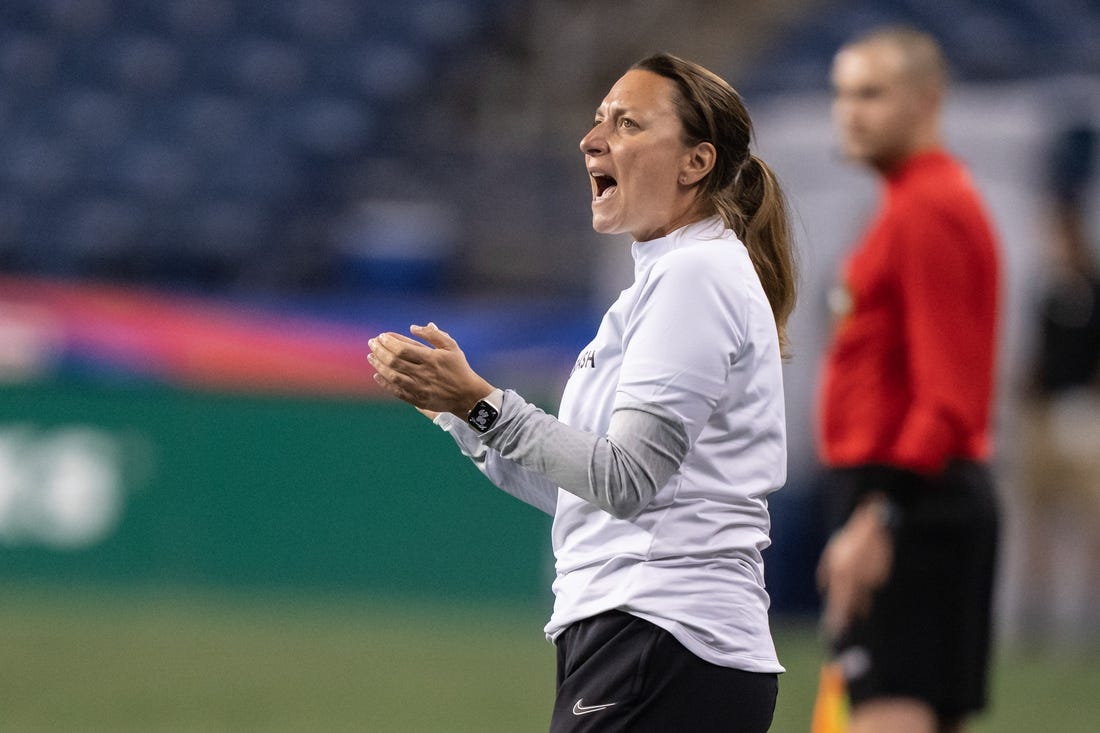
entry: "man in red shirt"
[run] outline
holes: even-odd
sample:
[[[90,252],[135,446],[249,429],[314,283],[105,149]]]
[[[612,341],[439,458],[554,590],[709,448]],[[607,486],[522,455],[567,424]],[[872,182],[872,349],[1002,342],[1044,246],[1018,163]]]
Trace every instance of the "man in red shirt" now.
[[[915,30],[877,30],[841,48],[833,62],[834,119],[846,157],[871,167],[883,180],[884,196],[879,213],[843,268],[841,285],[831,295],[837,328],[824,365],[820,399],[820,455],[830,472],[835,533],[823,552],[818,575],[825,594],[824,623],[845,676],[851,701],[850,733],[961,731],[967,716],[985,706],[990,642],[990,612],[998,522],[995,496],[988,468],[998,296],[998,249],[980,198],[963,166],[942,149],[939,120],[947,76],[941,51],[933,39]]]

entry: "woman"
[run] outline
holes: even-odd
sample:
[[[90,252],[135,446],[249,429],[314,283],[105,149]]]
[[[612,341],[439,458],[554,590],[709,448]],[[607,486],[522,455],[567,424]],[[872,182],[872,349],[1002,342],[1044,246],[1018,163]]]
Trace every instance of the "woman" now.
[[[555,607],[545,633],[557,646],[559,686],[550,731],[766,731],[772,719],[780,667],[770,637],[761,550],[769,544],[767,495],[784,483],[786,454],[780,354],[795,294],[792,254],[782,193],[768,167],[748,151],[752,125],[737,92],[710,71],[662,53],[638,62],[612,87],[580,144],[591,179],[593,228],[607,234],[631,233],[636,280],[608,310],[594,339],[579,356],[554,419],[511,391],[499,390],[470,369],[457,343],[433,324],[410,331],[430,345],[390,332],[372,339],[370,360],[380,386],[430,415],[497,486],[554,516],[552,539],[556,558]]]

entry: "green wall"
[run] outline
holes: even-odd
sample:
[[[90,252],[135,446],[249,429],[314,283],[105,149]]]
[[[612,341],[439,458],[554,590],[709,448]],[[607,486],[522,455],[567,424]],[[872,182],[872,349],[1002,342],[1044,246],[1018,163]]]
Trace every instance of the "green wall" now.
[[[0,578],[259,587],[328,588],[431,597],[546,600],[552,573],[548,517],[493,488],[457,451],[450,439],[411,408],[399,403],[197,393],[164,388],[63,383],[0,388]]]

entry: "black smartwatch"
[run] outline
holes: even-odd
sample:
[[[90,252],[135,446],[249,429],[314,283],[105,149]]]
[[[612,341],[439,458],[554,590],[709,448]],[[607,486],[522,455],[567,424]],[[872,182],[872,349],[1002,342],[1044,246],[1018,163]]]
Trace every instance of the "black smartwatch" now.
[[[476,430],[483,433],[491,428],[499,418],[503,400],[503,391],[495,388],[491,393],[477,402],[467,415],[467,423]]]

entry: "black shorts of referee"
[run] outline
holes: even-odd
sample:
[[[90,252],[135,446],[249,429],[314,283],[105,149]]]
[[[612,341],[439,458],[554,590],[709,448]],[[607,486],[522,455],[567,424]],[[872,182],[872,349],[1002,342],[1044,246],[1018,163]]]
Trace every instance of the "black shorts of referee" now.
[[[952,461],[940,476],[928,477],[879,465],[831,470],[829,492],[832,529],[840,526],[867,491],[886,493],[898,510],[892,533],[894,537],[894,558],[890,579],[875,594],[868,617],[857,620],[833,646],[844,671],[852,705],[880,697],[905,697],[925,702],[933,708],[942,724],[950,724],[986,707],[992,628],[991,611],[999,528],[999,510],[989,469],[983,464],[970,461]]]
[[[620,611],[609,611],[570,625],[555,640],[557,652],[557,692],[550,733],[670,733],[681,730],[696,733],[764,733],[771,725],[778,687],[777,674],[748,672],[710,664],[690,652],[666,631],[645,620]]]

